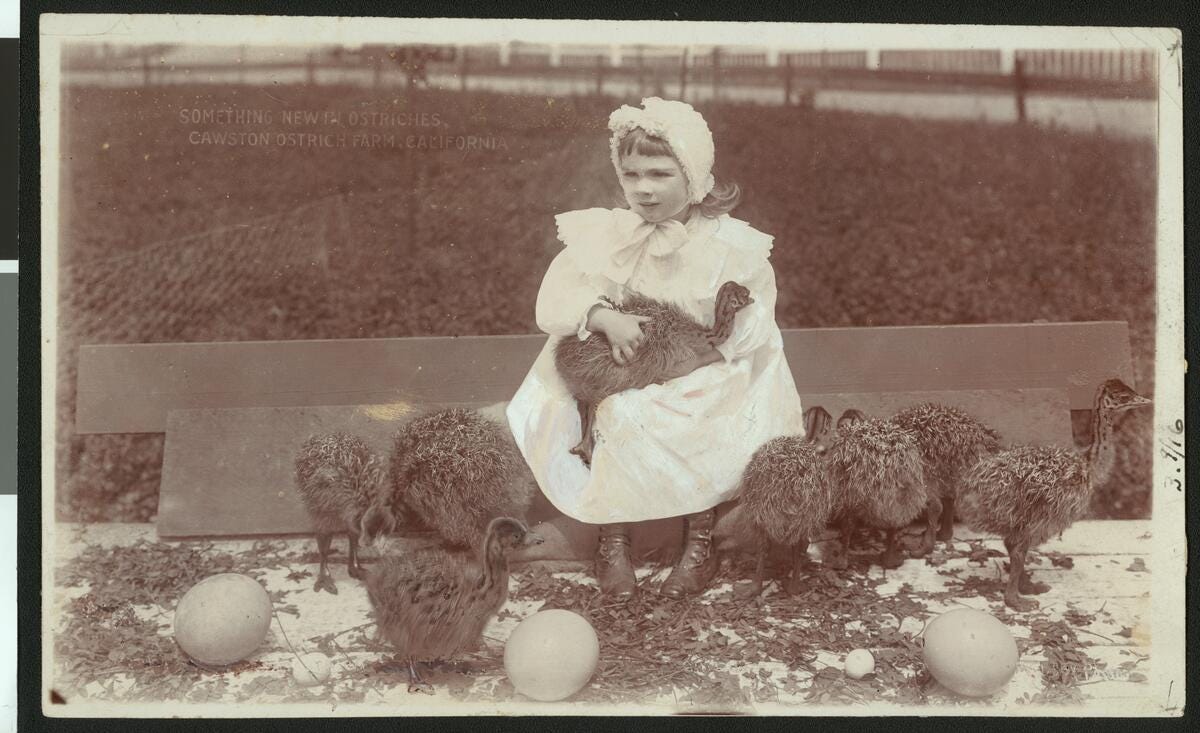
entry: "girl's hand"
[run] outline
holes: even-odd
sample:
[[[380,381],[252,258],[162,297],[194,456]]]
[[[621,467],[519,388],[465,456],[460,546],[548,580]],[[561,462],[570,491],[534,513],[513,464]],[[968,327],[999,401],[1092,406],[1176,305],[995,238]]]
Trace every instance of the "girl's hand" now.
[[[648,317],[622,313],[599,306],[593,308],[588,321],[588,330],[596,330],[604,333],[611,346],[613,359],[620,365],[624,365],[632,359],[645,337],[641,329],[641,323],[652,320]]]

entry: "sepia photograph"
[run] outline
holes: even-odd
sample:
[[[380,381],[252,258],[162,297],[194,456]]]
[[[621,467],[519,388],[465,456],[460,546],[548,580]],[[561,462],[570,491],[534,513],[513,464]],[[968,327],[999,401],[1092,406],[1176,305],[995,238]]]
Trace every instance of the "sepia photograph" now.
[[[42,239],[42,714],[53,717],[256,717],[677,714],[1181,717],[1185,704],[1182,137],[1181,33],[1173,29],[697,22],[42,14],[40,24]]]

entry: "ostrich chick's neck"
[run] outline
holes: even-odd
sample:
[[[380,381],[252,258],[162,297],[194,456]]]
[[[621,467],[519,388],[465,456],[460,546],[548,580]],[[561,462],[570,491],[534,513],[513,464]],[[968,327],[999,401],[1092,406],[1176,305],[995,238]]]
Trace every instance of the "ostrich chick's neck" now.
[[[720,344],[727,340],[732,333],[736,312],[727,302],[718,302],[716,308],[716,315],[713,326],[710,330],[707,335],[709,342],[714,345]]]
[[[1114,453],[1112,445],[1113,424],[1111,411],[1096,408],[1093,415],[1092,424],[1092,440],[1085,453],[1085,464],[1091,484],[1094,486],[1105,481],[1110,474],[1114,460]]]
[[[483,564],[483,571],[481,577],[481,585],[487,585],[493,582],[496,577],[504,573],[507,569],[507,559],[498,539],[494,537],[488,537],[485,541]]]

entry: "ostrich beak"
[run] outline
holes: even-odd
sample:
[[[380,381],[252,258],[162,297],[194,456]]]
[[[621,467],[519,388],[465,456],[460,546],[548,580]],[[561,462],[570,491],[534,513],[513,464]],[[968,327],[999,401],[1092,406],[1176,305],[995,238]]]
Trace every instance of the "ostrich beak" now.
[[[534,546],[542,544],[545,540],[538,534],[532,531],[526,533],[523,541],[523,545],[528,546]]]

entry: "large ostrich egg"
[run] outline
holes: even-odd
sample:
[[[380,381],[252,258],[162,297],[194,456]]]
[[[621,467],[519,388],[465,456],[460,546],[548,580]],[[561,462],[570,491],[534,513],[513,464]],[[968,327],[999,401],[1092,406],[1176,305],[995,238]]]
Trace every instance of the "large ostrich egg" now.
[[[942,685],[959,694],[972,697],[985,697],[993,694],[1005,686],[1015,673],[1019,656],[1015,640],[1007,626],[993,616],[983,611],[963,608],[943,613],[930,622],[925,631],[923,655],[928,670]]]
[[[199,663],[218,666],[232,664],[252,654],[265,640],[272,614],[272,604],[267,592],[259,582],[245,575],[233,573],[225,573],[209,577],[197,583],[185,593],[176,607],[174,619],[174,630],[176,641],[186,654]]]
[[[585,686],[598,666],[599,642],[595,631],[589,622],[578,614],[562,609],[539,611],[521,622],[510,635],[505,647],[504,666],[515,689],[529,698],[540,701],[558,701],[570,697]]]

